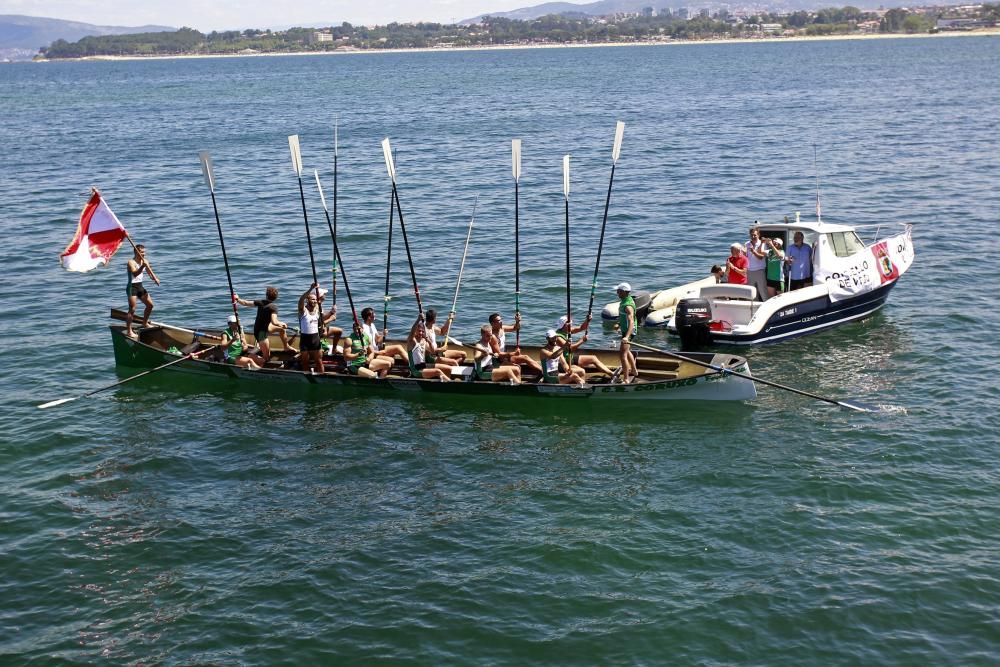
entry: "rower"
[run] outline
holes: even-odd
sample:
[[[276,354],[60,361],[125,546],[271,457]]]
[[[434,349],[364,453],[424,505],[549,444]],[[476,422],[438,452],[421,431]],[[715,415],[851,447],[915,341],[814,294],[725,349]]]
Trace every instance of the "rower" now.
[[[426,332],[423,327],[417,326],[412,329],[407,341],[409,350],[408,358],[411,377],[427,379],[437,379],[443,382],[450,381],[449,373],[436,365],[427,363],[427,356],[429,347]]]
[[[344,359],[347,363],[346,369],[349,374],[369,378],[379,377],[383,378],[387,375],[393,364],[391,360],[381,357],[370,355],[372,342],[360,322],[356,322],[352,333],[346,340],[343,352]]]
[[[567,340],[559,336],[556,330],[551,329],[546,332],[546,345],[539,349],[542,362],[542,381],[546,384],[570,384],[581,385],[585,383],[585,377],[582,369],[574,370],[569,367],[563,355],[563,347]]]
[[[494,352],[491,344],[493,337],[491,325],[482,325],[481,330],[481,337],[474,347],[475,378],[479,380],[487,380],[495,382],[508,382],[512,384],[521,384],[521,372],[520,367],[511,365],[501,365],[498,357]]]
[[[564,315],[557,320],[555,328],[557,335],[566,341],[563,347],[563,353],[571,370],[596,368],[610,379],[614,378],[614,372],[604,364],[600,360],[595,354],[576,354],[576,352],[588,339],[587,331],[591,320],[591,315],[587,316],[582,325],[574,327],[568,317]],[[569,342],[569,336],[574,333],[585,333],[580,339],[574,342]]]
[[[521,353],[520,348],[516,348],[511,352],[506,351],[506,332],[518,332],[521,327],[521,320],[519,314],[516,314],[514,324],[510,325],[504,325],[501,315],[497,313],[492,313],[489,318],[493,340],[493,350],[499,360],[508,362],[512,365],[517,366],[526,365],[538,373],[542,373],[542,366],[532,358]]]

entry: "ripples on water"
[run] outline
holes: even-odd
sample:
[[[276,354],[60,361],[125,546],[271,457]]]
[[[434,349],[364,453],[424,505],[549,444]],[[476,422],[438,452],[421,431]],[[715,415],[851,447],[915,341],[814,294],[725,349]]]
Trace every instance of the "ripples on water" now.
[[[20,65],[0,69],[3,208],[12,239],[4,248],[3,444],[0,654],[15,662],[93,661],[200,664],[405,660],[427,663],[988,663],[996,661],[996,437],[1000,396],[979,331],[996,325],[995,302],[966,260],[988,260],[998,212],[997,123],[997,41],[979,38],[329,57]],[[271,282],[282,287],[285,313],[311,278],[286,136],[300,133],[306,169],[321,168],[331,197],[332,122],[340,114],[339,228],[347,271],[360,304],[381,299],[389,195],[378,142],[388,134],[397,150],[400,195],[425,301],[445,311],[449,305],[473,198],[481,197],[456,326],[467,337],[493,308],[512,311],[510,138],[524,139],[521,258],[527,340],[539,337],[563,304],[561,155],[571,153],[575,305],[584,308],[608,177],[614,120],[628,122],[611,208],[598,306],[614,298],[605,287],[623,278],[650,290],[700,277],[750,223],[813,210],[813,143],[818,147],[823,207],[830,221],[915,225],[917,261],[878,317],[825,334],[747,352],[762,377],[839,399],[853,398],[898,409],[883,415],[857,414],[763,387],[754,406],[693,407],[656,414],[603,414],[484,404],[286,396],[162,377],[42,413],[33,405],[115,380],[104,320],[107,305],[121,305],[122,265],[82,277],[55,266],[90,185],[98,185],[137,239],[147,244],[164,286],[153,291],[163,320],[221,324],[228,306],[211,205],[200,178],[197,150],[213,151],[227,246],[238,292],[253,297]],[[413,318],[403,250],[394,247],[393,320],[399,331]],[[320,258],[330,254],[322,213],[306,181]]]

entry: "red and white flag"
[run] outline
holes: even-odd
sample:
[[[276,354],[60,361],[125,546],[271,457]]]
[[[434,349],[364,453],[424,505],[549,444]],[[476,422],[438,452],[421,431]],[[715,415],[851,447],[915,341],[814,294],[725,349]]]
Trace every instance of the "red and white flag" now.
[[[83,210],[74,238],[61,255],[62,267],[69,271],[86,272],[107,264],[117,251],[127,235],[126,231],[96,189]]]

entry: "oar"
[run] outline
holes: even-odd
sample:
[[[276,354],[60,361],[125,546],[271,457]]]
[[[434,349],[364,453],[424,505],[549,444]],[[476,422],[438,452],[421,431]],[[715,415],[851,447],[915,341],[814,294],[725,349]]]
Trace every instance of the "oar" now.
[[[302,163],[300,149],[299,139],[298,135],[289,135],[288,140],[293,168],[296,174],[300,191],[300,195],[306,233],[313,280],[315,286],[316,296],[318,301],[320,297],[319,288],[319,283],[316,269],[306,205],[302,177]]]
[[[382,143],[383,151],[387,169],[392,182],[392,194],[398,216],[409,266],[416,301],[418,309],[418,319],[423,320],[423,312],[422,303],[407,235],[405,225],[404,219],[399,200],[397,184],[396,183],[396,172],[389,139],[385,138]]]
[[[215,195],[215,185],[213,165],[211,157],[208,151],[201,151],[199,155],[205,180],[210,191],[224,263],[228,284],[230,291],[230,300],[234,315],[236,319],[237,328],[241,328],[239,318],[235,291],[233,286],[229,264],[224,242],[224,238]]]
[[[338,268],[338,246],[336,234],[337,233],[336,224],[336,218],[331,223],[331,218],[330,214],[322,187],[320,178],[318,174],[318,170],[314,170],[314,177],[324,211],[329,231],[333,240],[333,298],[332,305],[336,307],[336,279]],[[335,211],[336,209],[336,200],[335,202]]]
[[[392,236],[395,207],[393,198],[390,195],[390,214],[389,219],[386,267],[385,286],[383,313],[383,332],[387,331],[388,325],[389,308],[390,296],[389,292],[390,286],[390,275],[392,247]]]
[[[616,163],[619,158],[625,123],[619,120],[617,123],[612,155],[613,160],[600,235],[594,274],[587,312],[588,316],[592,315],[593,304],[598,283],[597,282],[602,253],[611,195]]]
[[[512,171],[515,184],[515,285],[515,320],[519,323],[520,319],[519,300],[520,296],[519,275],[519,181],[521,173],[521,139],[514,139],[512,142]],[[520,326],[518,325],[515,331],[515,348],[520,348]]]
[[[335,245],[334,249],[335,257],[340,267],[341,276],[342,274],[346,294],[348,298],[349,304],[351,310],[353,322],[356,327],[361,328],[349,286],[348,277],[339,252],[339,246]],[[317,174],[316,181],[317,187],[325,210],[326,208],[325,197],[320,180]]]
[[[572,329],[571,322],[572,318],[571,301],[570,247],[569,206],[570,180],[570,155],[565,155],[563,159],[563,185],[565,208],[565,260],[566,282],[566,314],[568,326],[567,337],[567,343],[571,340]]]
[[[337,297],[337,274],[338,268],[337,249],[338,245],[337,226],[338,164],[338,143],[339,115],[335,120],[334,145],[334,174],[333,207],[333,216],[332,235],[333,239],[334,253],[332,271],[332,304],[335,308]],[[325,208],[325,197],[322,197],[322,189],[321,196],[324,202],[324,210]],[[329,213],[327,210],[327,220],[329,225]]]
[[[137,374],[109,385],[93,390],[77,396],[55,400],[36,406],[41,409],[45,409],[77,400],[121,385],[158,371],[188,359],[202,354],[219,346],[215,345],[203,350],[188,354],[161,365],[154,368]]]
[[[478,195],[475,197],[474,206],[468,229],[466,240],[457,281],[455,293],[451,310],[450,310],[446,328],[449,334],[455,317],[458,297],[464,269],[465,262],[473,228],[478,201]],[[450,336],[446,335],[444,340],[443,347],[447,348]]]
[[[719,372],[787,391],[849,409],[861,412],[879,412],[877,408],[864,405],[858,402],[840,401],[778,383],[766,380],[756,376],[748,376],[714,364],[704,362],[666,350],[646,345],[632,340],[630,345],[643,349],[661,354]]]

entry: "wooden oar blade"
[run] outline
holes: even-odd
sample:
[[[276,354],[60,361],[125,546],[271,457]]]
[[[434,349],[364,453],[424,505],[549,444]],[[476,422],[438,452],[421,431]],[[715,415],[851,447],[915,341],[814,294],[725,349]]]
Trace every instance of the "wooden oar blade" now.
[[[570,155],[565,155],[563,159],[563,189],[565,198],[569,199],[570,189]]]
[[[44,409],[60,405],[75,400],[80,397],[74,397],[70,398],[65,398],[52,401],[36,406],[40,409]]]
[[[512,147],[512,171],[514,180],[519,181],[521,174],[521,139],[515,139],[511,141]]]
[[[885,411],[881,407],[868,404],[853,400],[847,401],[837,401],[837,404],[842,407],[860,412],[871,413],[876,413]]]
[[[302,171],[302,164],[299,139],[299,135],[290,135],[288,139],[293,169],[298,177],[301,177]]]
[[[382,141],[382,147],[387,170],[387,171],[394,185],[396,181],[396,174],[390,141],[388,137]]]
[[[320,178],[318,174],[318,170],[314,170],[314,175],[317,188],[321,199],[322,205],[325,211],[328,211],[327,205],[323,188],[322,187]]]
[[[214,173],[212,160],[208,151],[201,151],[199,154],[204,178],[207,185],[211,192],[214,193],[215,189]]]
[[[613,150],[613,163],[616,164],[619,159],[625,124],[621,121],[617,121]]]

